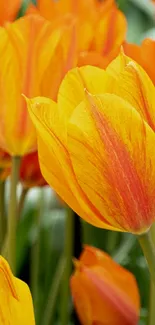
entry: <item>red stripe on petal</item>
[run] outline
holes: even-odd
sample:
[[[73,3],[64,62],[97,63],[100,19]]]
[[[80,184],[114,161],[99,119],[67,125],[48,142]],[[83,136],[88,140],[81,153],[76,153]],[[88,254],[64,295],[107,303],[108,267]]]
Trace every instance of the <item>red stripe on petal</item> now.
[[[91,112],[104,146],[107,156],[107,160],[104,164],[105,158],[104,156],[103,161],[104,167],[103,172],[105,177],[112,190],[110,200],[114,209],[114,213],[113,217],[119,222],[120,219],[122,226],[129,230],[137,232],[143,227],[150,225],[150,216],[152,219],[152,198],[148,194],[147,187],[145,183],[145,180],[140,178],[134,165],[134,161],[132,160],[127,148],[116,132],[110,124],[106,117],[104,117],[104,112],[101,113],[98,109],[94,100],[91,96],[88,95],[91,106]],[[142,131],[144,134],[145,139],[145,127],[142,119]]]
[[[112,309],[119,313],[120,313],[120,317],[122,317],[122,324],[125,325],[136,325],[138,321],[138,314],[137,314],[133,304],[129,300],[127,296],[124,292],[119,292],[113,285],[109,283],[103,278],[102,279],[98,276],[90,269],[84,266],[82,268],[87,277],[94,285],[97,289],[100,294],[103,298],[103,300],[107,300],[112,306]]]

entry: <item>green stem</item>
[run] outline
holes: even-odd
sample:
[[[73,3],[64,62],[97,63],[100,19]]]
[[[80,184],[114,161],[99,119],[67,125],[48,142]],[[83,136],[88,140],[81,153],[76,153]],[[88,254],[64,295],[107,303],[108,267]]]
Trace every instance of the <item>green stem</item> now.
[[[20,219],[24,205],[25,199],[29,189],[24,187],[23,186],[19,201],[18,208],[18,219]]]
[[[52,280],[51,288],[50,289],[45,310],[42,322],[42,325],[49,325],[53,323],[53,320],[56,303],[59,290],[65,266],[65,261],[64,256],[61,256],[54,276],[54,277]]]
[[[20,164],[20,157],[16,156],[13,156],[12,159],[11,179],[10,190],[10,196],[8,212],[8,260],[11,268],[14,274],[15,274],[16,270],[16,238],[17,218],[17,193],[16,193],[19,176]]]
[[[34,216],[34,221],[36,232],[37,232],[35,241],[33,245],[32,244],[31,255],[31,288],[34,306],[36,320],[36,324],[38,324],[40,316],[40,311],[38,307],[38,303],[39,293],[38,294],[39,286],[39,275],[40,267],[39,269],[40,263],[40,256],[41,228],[41,218],[43,213],[44,207],[44,196],[43,189],[40,189],[40,193],[38,201],[38,207],[35,215]]]
[[[148,325],[154,325],[155,323],[155,286],[153,282],[151,280],[150,285],[150,291],[149,306],[149,312],[148,321]]]
[[[2,246],[4,241],[6,230],[6,225],[5,208],[5,181],[1,181],[3,182],[0,182],[0,250],[2,250]]]
[[[150,291],[149,308],[149,316],[148,325],[154,325],[155,323],[155,310],[154,306],[155,302],[155,286],[153,282],[151,280],[150,283]],[[155,248],[155,224],[153,224],[150,231],[151,231],[151,235],[152,241],[154,245]]]
[[[124,260],[128,255],[132,248],[133,247],[134,247],[136,241],[136,237],[133,235],[129,233],[130,234],[125,234],[125,239],[123,240],[118,248],[114,254],[112,254],[113,259],[117,262],[117,263],[122,264]]]
[[[65,263],[66,263],[64,272],[62,280],[61,302],[60,319],[60,321],[61,325],[68,325],[70,314],[68,306],[69,308],[69,281],[72,269],[72,264],[73,244],[73,240],[74,224],[73,211],[68,207],[66,207],[66,216],[65,235],[65,244],[64,249]]]
[[[138,237],[139,242],[143,251],[145,257],[147,261],[148,265],[152,280],[154,283],[155,285],[155,249],[152,240],[151,236],[151,232],[149,230],[148,232],[143,234],[139,236]]]

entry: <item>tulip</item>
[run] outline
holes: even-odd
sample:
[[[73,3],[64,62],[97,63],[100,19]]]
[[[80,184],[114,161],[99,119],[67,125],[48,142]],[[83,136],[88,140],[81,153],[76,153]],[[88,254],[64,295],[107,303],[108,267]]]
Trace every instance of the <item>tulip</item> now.
[[[151,79],[154,84],[155,84],[155,74],[154,69],[152,69],[153,63],[154,65],[155,49],[155,40],[147,39],[146,39],[142,41],[141,45],[138,45],[130,43],[125,42],[123,47],[124,49],[125,54],[130,57],[143,67]]]
[[[51,23],[38,15],[29,15],[11,24],[7,24],[5,27],[0,29],[0,92],[0,148],[12,156],[11,180],[9,206],[8,211],[8,259],[12,269],[15,272],[16,229],[17,225],[17,199],[16,190],[19,178],[20,161],[20,157],[37,150],[35,129],[29,117],[25,101],[21,94],[23,93],[28,96],[44,95],[49,96],[52,92],[52,86],[49,80],[51,73],[50,67],[53,67],[54,61],[52,61],[53,56],[66,26],[66,22],[57,22]]]
[[[4,258],[0,255],[0,288],[1,286],[0,295],[0,324],[23,325],[35,325],[32,300],[30,292],[28,286],[22,281],[14,277],[8,264]]]
[[[126,66],[131,72],[130,81],[127,74],[120,73],[120,78],[116,78],[114,68],[111,73],[94,67],[84,67],[74,69],[68,73],[60,86],[57,104],[49,99],[40,97],[28,100],[29,111],[37,132],[40,165],[43,176],[65,202],[80,216],[88,222],[98,227],[115,230],[131,232],[135,234],[141,234],[148,230],[155,219],[155,154],[154,149],[155,133],[148,123],[142,117],[150,114],[150,120],[153,120],[154,87],[145,72],[138,66],[134,69],[134,63]],[[142,72],[136,75],[137,68]],[[143,115],[139,114],[141,108]]]
[[[0,24],[1,26],[5,24],[8,21],[13,21],[15,19],[20,8],[22,3],[22,0],[5,0],[7,1],[0,0]]]
[[[24,99],[21,95],[22,91],[26,96],[48,95],[47,90],[44,94],[44,73],[46,76],[46,83],[48,83],[46,71],[51,63],[53,53],[60,39],[60,28],[56,28],[54,24],[48,22],[38,15],[34,15],[22,18],[0,30],[0,68],[1,72],[0,93],[0,145],[3,150],[14,156],[22,156],[32,151],[36,150],[36,136],[35,131],[28,114]]]
[[[72,15],[76,17],[77,37],[77,42],[78,54],[77,61],[78,66],[89,64],[102,67],[106,67],[110,61],[118,55],[121,44],[124,42],[126,36],[127,24],[124,14],[118,9],[114,0],[99,1],[93,0],[80,1],[76,2],[73,0],[64,0],[60,1],[48,0],[39,0],[37,3],[37,7],[30,5],[28,13],[34,12],[39,13],[47,19],[52,21],[56,19],[61,19],[68,15]]]
[[[86,246],[78,261],[75,261],[75,271],[72,276],[70,281],[71,291],[76,310],[82,325],[105,325],[137,325],[138,323],[140,303],[139,293],[135,278],[131,273],[113,261],[109,255],[96,248],[90,246]]]
[[[39,165],[38,157],[38,153],[37,152],[33,152],[35,153],[32,153],[23,157],[21,164],[20,171],[20,180],[24,188],[28,189],[29,188],[37,186],[41,187],[42,186],[46,185],[46,183],[41,173]]]

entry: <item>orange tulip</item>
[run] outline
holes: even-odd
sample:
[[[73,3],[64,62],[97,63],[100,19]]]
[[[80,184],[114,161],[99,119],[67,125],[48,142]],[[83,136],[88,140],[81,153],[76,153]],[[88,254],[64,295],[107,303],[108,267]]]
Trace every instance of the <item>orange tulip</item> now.
[[[124,49],[125,54],[132,58],[133,59],[142,66],[150,77],[154,84],[155,84],[155,72],[153,68],[155,55],[155,40],[147,39],[146,39],[142,41],[141,45],[138,45],[126,42],[123,47]]]
[[[2,256],[0,256],[0,288],[1,286],[0,295],[0,324],[23,325],[35,325],[32,301],[31,295],[28,286],[24,282],[14,277],[12,273],[8,264]]]
[[[13,21],[15,19],[20,8],[22,3],[22,0],[5,0],[0,0],[0,24],[1,26],[4,25],[5,22],[9,21]]]
[[[25,101],[21,94],[22,93],[28,96],[44,95],[49,96],[48,92],[45,88],[44,84],[49,85],[51,76],[49,69],[51,65],[52,57],[62,34],[62,27],[48,22],[43,18],[38,15],[32,15],[22,18],[0,30],[0,85],[0,147],[2,148],[11,155],[22,156],[32,151],[36,150],[36,136],[35,131],[28,114]]]
[[[111,60],[116,57],[119,52],[120,47],[126,36],[127,24],[124,14],[118,9],[114,0],[99,1],[95,0],[87,0],[85,1],[81,0],[77,2],[73,0],[63,0],[59,1],[49,0],[39,0],[37,3],[37,7],[31,5],[28,12],[38,12],[47,19],[52,21],[56,19],[59,19],[68,15],[73,15],[76,19],[77,32],[76,37],[78,52],[78,67],[87,64],[96,65],[102,67],[106,67]]]
[[[43,186],[47,184],[42,175],[40,170],[38,158],[38,154],[39,153],[35,152],[33,153],[32,153],[23,157],[21,164],[20,171],[20,179],[22,183],[24,188],[29,188],[37,186]]]
[[[29,111],[37,132],[40,166],[44,178],[55,190],[60,196],[77,214],[90,223],[98,227],[135,233],[139,234],[145,232],[155,220],[155,155],[154,146],[155,140],[154,125],[155,121],[154,110],[154,103],[155,89],[150,79],[139,65],[129,61],[128,57],[122,56],[113,61],[106,71],[93,67],[76,68],[69,72],[60,86],[57,104],[49,99],[40,97],[28,100]]]
[[[124,325],[137,325],[138,322],[140,303],[138,288],[134,276],[129,272],[112,260],[110,256],[98,249],[88,246],[86,246],[79,260],[75,262],[75,271],[71,278],[71,290],[76,310],[82,325]]]

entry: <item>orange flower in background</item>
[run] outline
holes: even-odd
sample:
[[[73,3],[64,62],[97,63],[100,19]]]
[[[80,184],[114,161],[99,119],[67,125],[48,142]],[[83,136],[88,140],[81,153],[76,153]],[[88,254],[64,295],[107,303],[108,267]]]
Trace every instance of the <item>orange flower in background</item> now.
[[[1,168],[0,171],[0,181],[2,181],[2,182],[6,180],[11,173],[11,168]]]
[[[123,46],[125,54],[133,59],[142,66],[147,73],[150,77],[154,84],[155,84],[155,72],[153,68],[155,55],[155,40],[147,39],[146,39],[142,41],[141,45],[138,45],[130,43],[125,42],[124,46]]]
[[[0,288],[1,286],[0,295],[0,324],[23,325],[35,325],[32,300],[30,292],[28,286],[22,281],[14,277],[6,260],[0,255]]]
[[[109,255],[94,247],[86,246],[79,260],[74,263],[76,268],[71,278],[70,285],[71,283],[71,290],[76,310],[82,325],[105,325],[137,325],[138,323],[140,305],[140,301],[138,289],[134,276],[128,271],[113,261]]]
[[[45,95],[48,96],[48,91],[44,92],[45,87],[44,82],[47,86],[50,81],[47,71],[51,64],[52,56],[59,41],[62,33],[62,27],[60,24],[56,26],[38,15],[31,15],[26,17],[22,18],[0,30],[0,85],[0,147],[11,155],[22,156],[32,151],[36,150],[36,133],[28,114],[26,104],[24,99],[21,95],[22,93],[27,96]]]
[[[15,20],[16,17],[21,6],[22,2],[22,0],[0,0],[0,24],[1,26],[5,24],[7,21],[11,21]]]
[[[114,0],[99,1],[95,0],[78,1],[70,0],[63,0],[59,1],[49,0],[39,0],[37,3],[37,7],[31,5],[29,8],[29,12],[34,12],[39,13],[47,19],[52,21],[56,19],[60,19],[68,15],[73,15],[76,19],[76,33],[78,53],[79,54],[78,61],[78,66],[89,64],[102,67],[106,67],[110,61],[116,57],[119,52],[120,46],[124,41],[126,36],[127,24],[125,16],[118,8]]]
[[[69,72],[60,86],[57,104],[49,99],[40,97],[28,100],[28,104],[32,120],[36,127],[38,138],[38,146],[41,171],[45,179],[68,205],[80,216],[88,222],[98,227],[135,233],[139,234],[145,232],[155,220],[155,156],[154,145],[155,141],[154,124],[154,102],[155,90],[151,81],[143,69],[134,62],[130,62],[124,55],[122,58],[118,57],[108,68],[107,72],[98,68],[88,67],[77,68]],[[123,60],[124,65],[119,63]]]
[[[35,153],[32,153],[23,157],[21,164],[20,171],[20,181],[21,181],[24,188],[29,188],[37,186],[43,186],[47,184],[42,175],[40,170],[38,158],[38,152],[33,152]]]
[[[0,150],[0,169],[4,168],[5,167],[11,167],[11,158],[9,154],[5,152],[1,149]]]
[[[10,175],[11,171],[11,158],[9,154],[5,152],[1,149],[0,150],[0,181],[2,181],[6,180],[6,178]]]

